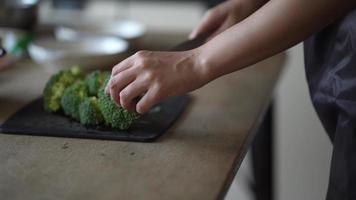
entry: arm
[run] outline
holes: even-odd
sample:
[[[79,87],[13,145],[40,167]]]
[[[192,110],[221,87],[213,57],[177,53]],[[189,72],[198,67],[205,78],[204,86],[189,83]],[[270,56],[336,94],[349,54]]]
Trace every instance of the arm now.
[[[240,23],[235,25],[199,48],[199,53],[200,61],[209,80],[216,78],[222,75],[227,74],[255,63],[261,60],[284,50],[303,40],[310,35],[324,27],[340,16],[347,13],[347,11],[355,7],[356,1],[338,0],[273,0],[270,1],[248,18]]]
[[[106,93],[110,95],[116,103],[128,109],[135,109],[140,113],[144,113],[152,106],[164,98],[183,94],[192,91],[221,76],[248,66],[288,48],[301,41],[308,36],[324,27],[356,6],[356,0],[271,0],[249,17],[218,35],[208,42],[200,47],[189,51],[177,52],[159,52],[141,51],[115,66],[112,72],[112,76],[106,89]],[[133,100],[144,93],[145,94],[136,105]]]
[[[199,25],[193,30],[189,36],[190,39],[193,39],[197,37],[202,35],[209,36],[210,39],[237,23],[249,16],[269,0],[229,0],[222,3],[215,7],[208,10],[203,17]]]

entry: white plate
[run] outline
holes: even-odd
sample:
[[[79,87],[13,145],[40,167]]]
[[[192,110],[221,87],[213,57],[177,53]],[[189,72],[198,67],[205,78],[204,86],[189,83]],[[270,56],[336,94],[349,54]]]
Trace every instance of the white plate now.
[[[55,35],[57,39],[62,40],[71,40],[75,39],[83,33],[89,33],[106,34],[116,36],[124,39],[129,41],[129,42],[137,39],[141,37],[145,34],[146,30],[145,26],[138,22],[126,20],[121,21],[101,23],[89,23],[77,25],[60,26],[55,29]]]
[[[123,59],[128,48],[128,43],[125,41],[116,37],[104,36],[85,36],[72,41],[60,41],[53,38],[43,38],[35,40],[29,47],[29,53],[32,59],[43,66],[48,72],[53,73],[59,71],[59,70],[68,68],[74,65],[77,65],[83,69],[83,71],[88,71],[99,68],[106,68],[111,67],[118,62]]]

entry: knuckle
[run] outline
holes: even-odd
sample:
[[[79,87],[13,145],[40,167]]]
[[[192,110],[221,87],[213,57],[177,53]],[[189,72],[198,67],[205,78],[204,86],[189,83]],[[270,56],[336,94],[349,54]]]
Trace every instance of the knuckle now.
[[[108,82],[109,89],[114,89],[116,85],[117,81],[117,77],[115,77]]]
[[[120,67],[120,63],[116,64],[112,69],[112,72],[117,71]]]
[[[120,99],[126,100],[128,96],[128,92],[127,94],[126,90],[122,90],[119,95],[120,95]]]
[[[143,68],[148,65],[148,58],[144,57],[138,57],[140,58],[136,59],[136,63],[135,61],[136,67],[141,68]]]
[[[137,57],[144,57],[148,55],[149,53],[149,51],[145,50],[141,50],[135,53],[136,58]]]
[[[155,73],[152,71],[147,71],[146,74],[147,79],[149,80],[153,80],[155,77]]]
[[[113,82],[116,83],[120,82],[124,77],[123,73],[120,73],[116,75]]]
[[[109,85],[111,89],[114,89],[117,85],[118,84],[119,84],[122,79],[123,78],[121,74],[117,74],[110,82],[109,80]]]
[[[143,81],[147,84],[151,83],[155,78],[155,75],[153,71],[146,71],[143,75]]]
[[[210,9],[206,12],[205,16],[207,16],[205,17],[209,19],[214,18],[216,12],[215,9]]]
[[[150,56],[151,58],[152,53],[151,51],[141,50],[142,51],[138,51],[135,55],[135,66],[138,68],[144,68],[148,66],[149,66],[150,60]]]
[[[114,74],[117,70],[118,66],[117,65],[113,67],[111,71],[111,74]]]

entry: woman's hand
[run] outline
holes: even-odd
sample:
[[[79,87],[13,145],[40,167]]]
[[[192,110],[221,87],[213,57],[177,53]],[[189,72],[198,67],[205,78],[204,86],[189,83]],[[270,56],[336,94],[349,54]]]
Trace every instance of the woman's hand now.
[[[208,80],[201,64],[199,64],[198,49],[178,52],[163,52],[141,51],[118,64],[113,68],[111,78],[108,83],[105,91],[107,95],[111,95],[112,99],[119,105],[129,110],[135,110],[140,114],[147,112],[150,108],[161,100],[168,97],[180,95],[191,91],[200,87],[205,84]]]
[[[209,39],[210,39],[220,33],[229,28],[235,24],[241,21],[250,15],[266,2],[268,0],[229,0],[209,10],[205,14],[199,25],[193,30],[189,36],[189,39],[193,39],[201,35],[209,35]]]
[[[225,50],[221,51],[217,45],[213,48],[204,45],[196,49],[188,51],[172,52],[161,52],[141,51],[118,64],[113,68],[111,78],[105,90],[106,94],[111,96],[114,101],[119,105],[129,110],[135,110],[141,114],[147,112],[150,108],[161,100],[168,97],[180,95],[199,88],[220,74],[209,69],[214,69],[211,64],[217,61],[224,60],[224,55],[214,59],[214,62],[209,61],[210,54],[223,53],[229,53]],[[192,32],[190,39],[209,32],[214,32],[213,36],[221,32],[247,17],[268,0],[230,0],[208,11],[201,24]],[[203,50],[206,55],[202,54]]]

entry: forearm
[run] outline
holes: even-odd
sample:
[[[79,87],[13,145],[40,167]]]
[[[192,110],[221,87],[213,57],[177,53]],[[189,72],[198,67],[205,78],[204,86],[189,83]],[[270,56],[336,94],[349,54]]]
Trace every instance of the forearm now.
[[[313,33],[319,30],[355,6],[355,1],[323,0],[271,0],[249,17],[220,34],[208,42],[204,45],[197,49],[200,64],[206,76],[211,80],[253,64],[259,61],[284,50],[303,40]]]
[[[245,13],[246,15],[247,16],[253,13],[254,12],[269,1],[270,0],[231,0],[229,1],[234,1],[241,4],[241,7],[244,7],[240,10],[244,10],[248,12],[249,13]]]
[[[260,8],[262,6],[268,2],[270,0],[230,0],[228,1],[233,1],[237,4],[239,4],[239,6],[237,6],[238,10],[237,8],[236,13],[237,15],[246,16],[246,17],[250,15]]]

